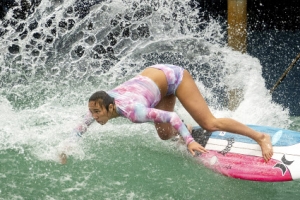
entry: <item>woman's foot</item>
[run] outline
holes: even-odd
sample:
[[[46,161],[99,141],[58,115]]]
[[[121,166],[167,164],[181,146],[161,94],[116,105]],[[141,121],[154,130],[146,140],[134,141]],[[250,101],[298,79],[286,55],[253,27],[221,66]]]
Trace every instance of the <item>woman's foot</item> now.
[[[273,149],[270,135],[262,133],[262,137],[261,138],[259,142],[258,140],[258,144],[260,145],[262,151],[262,155],[266,162],[268,162],[271,158],[273,155]]]

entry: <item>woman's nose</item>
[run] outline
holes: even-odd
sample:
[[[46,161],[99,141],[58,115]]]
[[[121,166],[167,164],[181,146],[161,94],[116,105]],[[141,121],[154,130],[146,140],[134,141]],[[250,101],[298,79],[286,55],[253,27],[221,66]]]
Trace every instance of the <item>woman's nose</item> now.
[[[92,117],[95,119],[99,118],[98,117],[96,113],[95,113],[91,115],[93,116]]]

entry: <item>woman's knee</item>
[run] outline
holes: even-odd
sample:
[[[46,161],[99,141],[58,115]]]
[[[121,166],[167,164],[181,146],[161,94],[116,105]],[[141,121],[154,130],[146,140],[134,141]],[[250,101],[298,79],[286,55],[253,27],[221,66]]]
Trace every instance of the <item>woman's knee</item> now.
[[[167,140],[171,138],[170,135],[170,134],[164,132],[162,133],[158,133],[159,136],[161,140]]]
[[[167,140],[175,136],[176,135],[173,128],[170,124],[164,123],[158,123],[156,124],[155,125],[156,129],[159,136],[162,140]]]
[[[219,129],[218,123],[218,119],[214,118],[213,119],[207,120],[206,121],[201,123],[200,126],[205,130],[210,131],[208,132],[218,131]]]

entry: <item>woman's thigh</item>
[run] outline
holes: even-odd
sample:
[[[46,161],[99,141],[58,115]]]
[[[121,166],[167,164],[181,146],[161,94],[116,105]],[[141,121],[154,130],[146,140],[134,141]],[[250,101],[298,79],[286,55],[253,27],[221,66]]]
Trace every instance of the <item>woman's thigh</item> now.
[[[170,123],[155,123],[155,125],[157,132],[161,139],[166,140],[171,138],[177,135],[177,133]],[[155,108],[158,109],[166,111],[170,111],[170,112],[174,111],[174,109],[176,101],[176,96],[174,95],[170,95],[163,97],[159,103],[157,104]]]
[[[198,124],[202,127],[206,127],[211,126],[214,121],[215,117],[214,117],[209,109],[207,104],[205,100],[201,94],[194,80],[188,71],[184,70],[184,73],[182,81],[178,87],[176,91],[176,95],[179,100],[184,107]]]

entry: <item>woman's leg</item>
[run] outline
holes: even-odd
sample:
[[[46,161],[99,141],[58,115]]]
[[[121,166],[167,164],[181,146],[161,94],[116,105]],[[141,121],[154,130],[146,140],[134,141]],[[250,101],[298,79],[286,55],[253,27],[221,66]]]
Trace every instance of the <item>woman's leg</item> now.
[[[176,130],[174,129],[170,123],[155,123],[155,125],[157,132],[159,136],[162,140],[167,140],[177,135],[178,134]],[[176,96],[174,95],[170,95],[162,98],[160,102],[157,104],[155,108],[166,111],[174,111],[174,108],[176,100]]]
[[[206,103],[195,83],[192,77],[188,71],[184,70],[184,73],[182,81],[178,87],[176,91],[176,95],[184,107],[190,114],[197,123],[203,128],[209,131],[215,131],[220,130],[229,132],[236,133],[247,136],[251,138],[257,142],[261,146],[263,157],[267,161],[272,157],[273,153],[272,147],[271,140],[269,135],[257,132],[243,124],[240,123],[232,119],[226,118],[216,118],[213,116]]]

